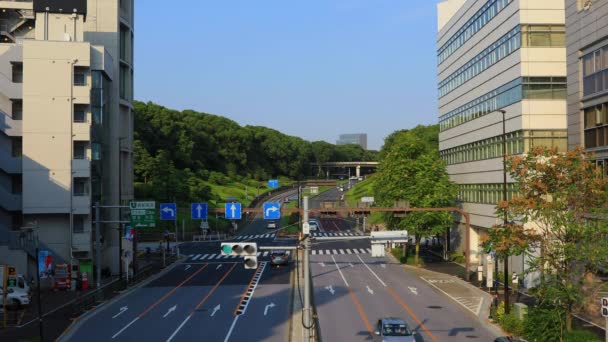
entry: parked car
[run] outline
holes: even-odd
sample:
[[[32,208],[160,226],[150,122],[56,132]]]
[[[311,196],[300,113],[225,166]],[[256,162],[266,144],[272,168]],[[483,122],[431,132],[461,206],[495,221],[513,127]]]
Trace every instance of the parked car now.
[[[312,231],[318,231],[319,229],[319,225],[317,221],[315,220],[309,220],[309,230]]]
[[[276,250],[272,252],[270,257],[271,261],[271,265],[277,265],[275,266],[283,265],[287,265],[288,263],[289,257],[286,252],[285,250]]]
[[[30,296],[27,291],[20,290],[17,288],[8,288],[7,293],[7,307],[13,307],[17,308],[26,305],[30,304]],[[2,287],[0,287],[0,306],[5,306],[3,305],[4,295],[3,297],[4,291]]]
[[[383,342],[416,342],[416,334],[411,331],[405,321],[402,319],[394,317],[387,317],[378,320],[374,337],[374,341]]]

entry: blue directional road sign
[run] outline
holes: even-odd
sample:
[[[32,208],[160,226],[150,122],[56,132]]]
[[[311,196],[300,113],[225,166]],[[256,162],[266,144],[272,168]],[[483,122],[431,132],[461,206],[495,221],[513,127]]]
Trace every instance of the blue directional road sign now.
[[[225,218],[228,219],[238,220],[241,219],[241,203],[225,203]]]
[[[191,203],[191,218],[194,219],[199,219],[206,220],[208,215],[207,216],[208,212],[207,210],[208,208],[207,203]]]
[[[264,215],[264,219],[279,219],[280,217],[280,204],[276,202],[267,202],[263,204]]]
[[[160,206],[160,219],[163,220],[176,220],[177,211],[176,204],[174,203],[161,203]]]
[[[268,187],[271,188],[277,188],[279,187],[279,183],[278,179],[272,179],[268,181]]]

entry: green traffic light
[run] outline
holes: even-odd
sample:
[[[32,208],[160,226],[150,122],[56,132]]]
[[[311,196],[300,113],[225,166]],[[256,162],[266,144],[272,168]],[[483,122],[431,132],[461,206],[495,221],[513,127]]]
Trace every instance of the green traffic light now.
[[[232,246],[227,244],[221,247],[222,249],[222,253],[226,254],[230,254],[232,251]]]

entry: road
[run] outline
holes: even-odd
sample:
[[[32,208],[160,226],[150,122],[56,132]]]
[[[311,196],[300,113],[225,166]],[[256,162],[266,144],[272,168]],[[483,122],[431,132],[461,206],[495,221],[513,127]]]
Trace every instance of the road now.
[[[200,340],[203,336],[205,341],[287,341],[289,336],[290,302],[292,291],[292,265],[277,267],[270,266],[269,250],[259,250],[259,267],[255,270],[246,270],[240,257],[221,256],[219,241],[181,243],[180,252],[184,257],[183,262],[151,282],[101,307],[78,322],[64,339],[70,341],[187,341]],[[295,241],[276,241],[276,233],[266,229],[263,220],[255,220],[231,241],[255,241],[260,246],[294,245]]]
[[[387,257],[371,258],[371,247],[368,239],[346,240],[337,240],[363,235],[353,229],[352,222],[341,218],[320,218],[322,230],[314,234],[310,259],[313,282],[313,294],[322,341],[371,341],[378,319],[391,316],[403,318],[417,335],[418,340],[431,341],[493,341],[496,336],[494,332],[487,329],[471,309],[450,299],[414,272],[409,271],[400,264],[392,263]],[[340,192],[332,190],[321,197],[313,199],[312,207],[318,207],[320,201],[336,200]],[[318,237],[336,238],[336,240],[322,240]]]

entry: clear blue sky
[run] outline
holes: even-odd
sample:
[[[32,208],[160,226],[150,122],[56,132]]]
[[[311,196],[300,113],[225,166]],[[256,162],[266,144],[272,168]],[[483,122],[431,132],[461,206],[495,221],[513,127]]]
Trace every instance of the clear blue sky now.
[[[379,149],[387,135],[396,130],[437,122],[436,95],[436,0],[179,0],[175,4],[157,0],[138,0],[136,4],[135,47],[135,98],[142,101],[151,101],[175,109],[190,109],[225,116],[243,125],[261,125],[312,141],[323,140],[333,143],[341,133],[367,133],[369,149]]]

